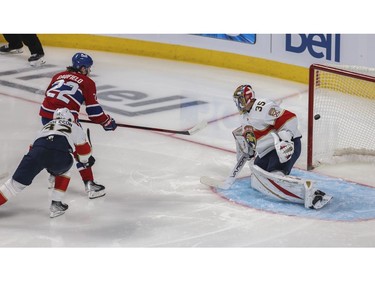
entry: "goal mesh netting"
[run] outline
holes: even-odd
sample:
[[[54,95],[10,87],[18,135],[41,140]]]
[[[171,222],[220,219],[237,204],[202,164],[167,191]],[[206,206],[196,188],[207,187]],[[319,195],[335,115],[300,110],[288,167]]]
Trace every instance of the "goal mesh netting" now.
[[[307,166],[309,170],[322,163],[335,163],[338,161],[352,160],[354,156],[362,160],[369,156],[375,156],[375,140],[373,136],[375,132],[375,69],[355,66],[331,66],[314,64],[310,66],[309,99],[308,138],[308,145]],[[321,116],[315,120],[314,116],[318,117],[317,115]]]

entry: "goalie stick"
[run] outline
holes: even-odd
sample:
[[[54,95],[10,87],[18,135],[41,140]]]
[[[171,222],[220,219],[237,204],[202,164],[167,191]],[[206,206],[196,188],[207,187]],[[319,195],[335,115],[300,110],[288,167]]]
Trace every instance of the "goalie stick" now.
[[[205,185],[221,189],[229,189],[232,185],[236,179],[237,176],[240,172],[245,164],[249,159],[245,154],[242,154],[241,156],[232,170],[231,174],[228,176],[226,180],[221,180],[210,178],[212,177],[203,176],[200,178],[200,182]]]
[[[124,127],[136,129],[149,130],[161,132],[166,133],[180,134],[187,135],[193,135],[207,126],[208,122],[204,120],[199,123],[190,129],[188,130],[173,130],[160,128],[150,127],[141,126],[126,124],[116,123],[118,127]],[[78,121],[83,123],[87,123],[98,124],[96,123],[95,123],[90,120],[79,119]]]

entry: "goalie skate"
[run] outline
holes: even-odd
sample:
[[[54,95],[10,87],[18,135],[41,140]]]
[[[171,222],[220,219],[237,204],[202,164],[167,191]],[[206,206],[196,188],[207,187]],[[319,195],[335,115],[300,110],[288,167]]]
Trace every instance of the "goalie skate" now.
[[[52,201],[50,208],[50,218],[54,218],[58,216],[63,215],[68,208],[68,205],[63,203],[60,201]]]
[[[327,195],[323,192],[315,189],[310,185],[305,184],[305,208],[316,209],[320,209],[326,205],[332,198],[332,196]]]
[[[319,209],[326,205],[333,197],[325,194],[325,193],[319,190],[318,189],[315,193],[315,196],[312,203],[313,203],[313,209]]]

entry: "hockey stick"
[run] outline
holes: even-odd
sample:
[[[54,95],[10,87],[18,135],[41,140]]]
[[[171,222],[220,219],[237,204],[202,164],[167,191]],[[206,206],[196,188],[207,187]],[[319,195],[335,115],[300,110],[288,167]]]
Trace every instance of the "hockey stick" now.
[[[141,126],[126,124],[116,123],[118,127],[124,127],[136,129],[148,130],[157,131],[165,133],[181,134],[186,135],[192,135],[196,133],[206,127],[208,123],[204,120],[199,123],[193,127],[191,129],[182,131],[158,128]],[[87,123],[98,124],[96,123],[95,123],[90,120],[79,119],[78,121],[83,123]]]
[[[229,189],[235,181],[237,176],[241,171],[243,167],[245,164],[249,159],[245,154],[242,154],[242,155],[232,170],[231,174],[224,181],[211,178],[206,176],[202,176],[200,179],[200,182],[205,185],[221,189]]]
[[[91,136],[89,128],[87,128],[87,135],[88,141],[91,147],[92,147]]]

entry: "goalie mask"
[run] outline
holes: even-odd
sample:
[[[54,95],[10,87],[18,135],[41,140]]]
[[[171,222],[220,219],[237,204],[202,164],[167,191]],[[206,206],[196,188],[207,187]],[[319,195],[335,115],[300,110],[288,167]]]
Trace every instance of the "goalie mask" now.
[[[53,119],[64,119],[69,121],[72,122],[74,121],[74,117],[70,111],[66,108],[60,108],[54,111]]]
[[[238,87],[237,88],[233,95],[233,99],[240,113],[241,114],[243,114],[251,109],[250,104],[253,99],[255,99],[255,93],[251,86],[249,85],[242,85]]]

